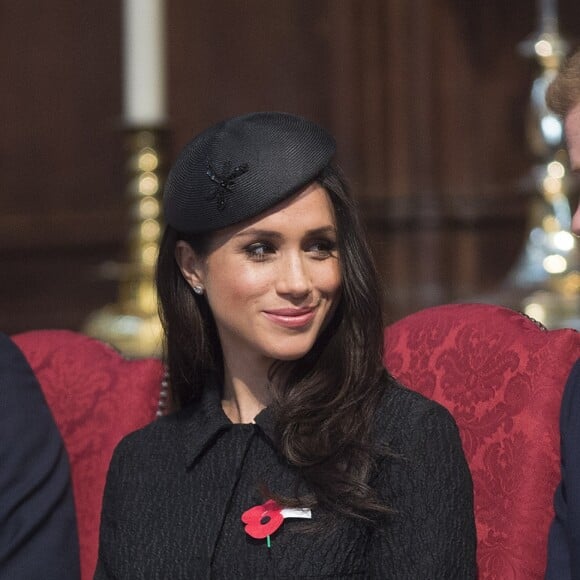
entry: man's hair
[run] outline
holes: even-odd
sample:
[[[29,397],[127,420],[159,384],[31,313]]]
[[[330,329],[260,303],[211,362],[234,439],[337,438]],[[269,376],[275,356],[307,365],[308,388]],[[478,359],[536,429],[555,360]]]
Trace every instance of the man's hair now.
[[[566,61],[555,79],[550,85],[547,91],[546,100],[548,107],[560,116],[565,117],[576,104],[580,103],[580,49],[570,56]]]

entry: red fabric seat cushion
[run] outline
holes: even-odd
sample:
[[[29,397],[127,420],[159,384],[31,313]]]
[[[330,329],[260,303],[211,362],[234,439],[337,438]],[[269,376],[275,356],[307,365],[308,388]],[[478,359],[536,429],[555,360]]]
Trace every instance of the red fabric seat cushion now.
[[[552,499],[559,477],[559,443],[558,420],[562,392],[567,376],[580,353],[580,333],[570,329],[547,331],[522,314],[500,307],[481,304],[463,304],[435,307],[413,314],[387,328],[385,332],[385,365],[399,381],[442,404],[452,413],[459,427],[466,455],[473,475],[480,578],[495,578],[503,580],[543,578],[548,528],[553,515]]]
[[[101,342],[71,331],[33,331],[11,337],[24,353],[37,377],[62,435],[70,460],[79,534],[82,578],[92,579],[96,565],[101,504],[107,469],[113,450],[122,437],[154,420],[159,398],[163,368],[158,360],[125,360],[117,351]]]

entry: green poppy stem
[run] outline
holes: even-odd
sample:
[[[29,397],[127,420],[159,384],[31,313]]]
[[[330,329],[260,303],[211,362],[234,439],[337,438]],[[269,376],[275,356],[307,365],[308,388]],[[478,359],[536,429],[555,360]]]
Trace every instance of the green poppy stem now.
[[[268,535],[267,538],[267,547],[270,548],[271,548],[271,544],[270,535]]]

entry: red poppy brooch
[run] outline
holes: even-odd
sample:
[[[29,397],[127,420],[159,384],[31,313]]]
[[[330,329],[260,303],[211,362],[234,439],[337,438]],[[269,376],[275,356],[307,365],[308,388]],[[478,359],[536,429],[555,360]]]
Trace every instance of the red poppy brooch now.
[[[312,517],[311,510],[307,508],[283,508],[274,501],[270,499],[264,503],[253,507],[247,510],[242,514],[241,519],[245,526],[245,532],[251,537],[255,539],[267,539],[267,546],[270,547],[270,536],[276,532],[282,524],[285,518],[305,518],[309,519]]]

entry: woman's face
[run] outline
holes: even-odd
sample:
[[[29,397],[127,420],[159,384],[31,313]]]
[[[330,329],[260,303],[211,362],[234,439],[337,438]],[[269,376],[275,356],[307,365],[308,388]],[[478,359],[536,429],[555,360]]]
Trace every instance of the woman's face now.
[[[269,366],[273,360],[295,360],[306,354],[311,348],[339,299],[341,279],[337,242],[336,222],[332,205],[324,188],[317,183],[312,183],[294,196],[255,218],[219,231],[212,236],[209,253],[204,257],[196,256],[188,244],[179,241],[176,252],[177,260],[188,283],[202,286],[216,322],[226,365],[236,362]]]

